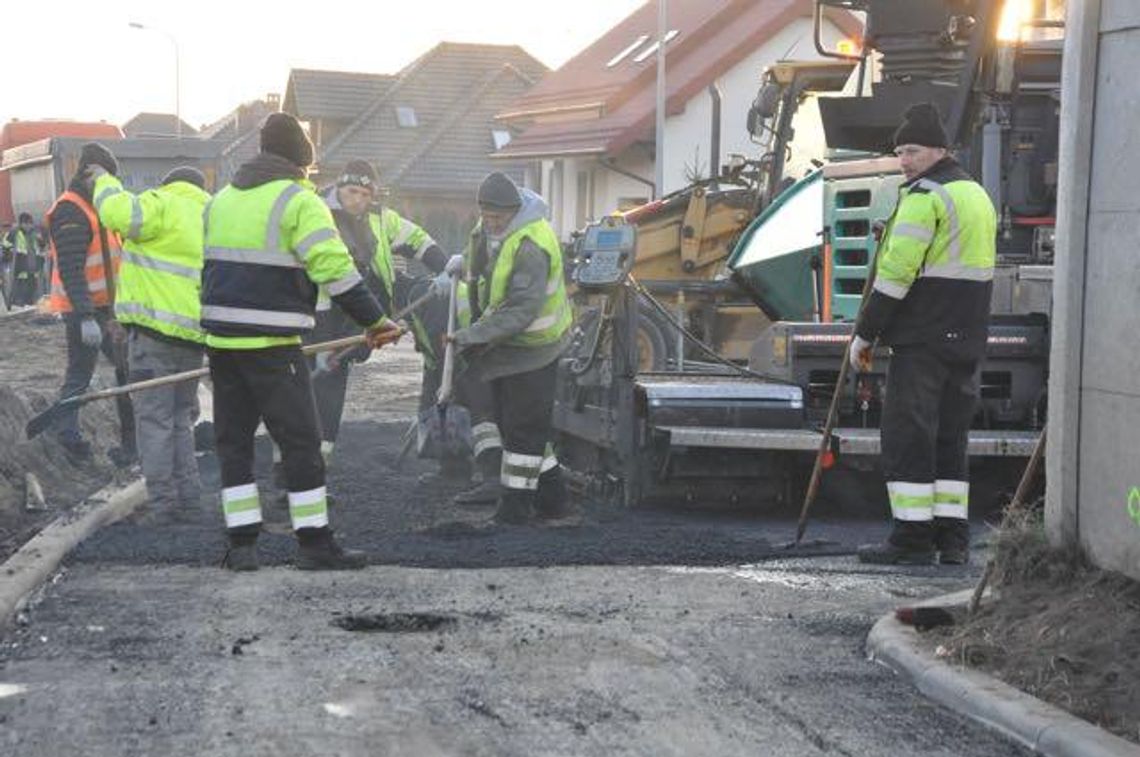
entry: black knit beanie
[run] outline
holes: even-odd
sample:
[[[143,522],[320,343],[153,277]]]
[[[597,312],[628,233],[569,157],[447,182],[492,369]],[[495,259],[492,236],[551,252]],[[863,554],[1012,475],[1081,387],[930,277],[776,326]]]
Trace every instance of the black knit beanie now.
[[[378,179],[375,169],[365,160],[352,160],[347,163],[343,172],[337,181],[337,187],[350,186],[358,186],[375,191],[378,183]]]
[[[936,106],[931,103],[927,102],[913,105],[906,111],[903,122],[894,135],[894,142],[895,146],[907,144],[944,148],[948,147],[948,139],[942,124],[941,116]]]
[[[297,119],[286,113],[276,112],[271,114],[265,119],[260,132],[260,149],[264,152],[272,153],[288,160],[298,167],[307,168],[314,162],[314,148]]]
[[[501,172],[493,172],[485,178],[478,189],[477,200],[479,206],[499,210],[508,210],[520,207],[522,203],[521,196],[517,187],[511,179]]]
[[[176,182],[185,182],[193,185],[201,189],[205,190],[206,186],[206,180],[204,174],[196,168],[189,166],[181,166],[173,169],[164,176],[160,184],[164,186]]]
[[[98,143],[90,142],[82,146],[78,163],[77,173],[82,174],[90,165],[98,165],[112,175],[117,175],[119,168],[116,158],[108,148]]]

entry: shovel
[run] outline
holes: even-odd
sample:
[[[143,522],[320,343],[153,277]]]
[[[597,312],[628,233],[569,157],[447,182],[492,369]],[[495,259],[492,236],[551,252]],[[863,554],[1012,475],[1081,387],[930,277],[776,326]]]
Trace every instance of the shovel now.
[[[98,400],[112,398],[135,392],[173,384],[202,377],[209,374],[209,368],[205,366],[201,368],[73,396],[61,399],[44,411],[31,418],[27,424],[25,431],[27,439],[32,439],[53,425],[60,417],[71,409]],[[365,334],[361,334],[304,346],[301,351],[307,355],[356,346],[365,342],[366,338]],[[393,316],[392,320],[397,321],[405,317],[427,303],[434,296],[429,293],[411,303]]]

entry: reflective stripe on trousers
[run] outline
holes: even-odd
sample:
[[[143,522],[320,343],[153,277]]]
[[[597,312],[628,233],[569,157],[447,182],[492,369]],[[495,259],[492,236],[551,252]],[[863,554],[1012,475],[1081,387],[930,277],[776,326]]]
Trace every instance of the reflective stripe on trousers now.
[[[328,517],[326,487],[322,486],[305,492],[288,492],[288,498],[292,523],[294,530],[305,528],[320,528],[328,526]]]
[[[890,504],[893,518],[898,521],[919,522],[932,521],[934,516],[933,511],[935,496],[935,485],[931,483],[917,483],[893,481],[889,481],[887,485]]]
[[[501,467],[501,482],[504,487],[510,489],[529,491],[537,490],[544,460],[544,456],[519,454],[504,450]]]
[[[260,524],[262,520],[258,491],[256,482],[232,487],[223,488],[222,493],[223,510],[225,518],[226,527],[230,529],[244,526]]]
[[[934,485],[933,516],[939,518],[951,518],[964,520],[968,519],[969,484],[965,481],[949,480],[936,480]]]

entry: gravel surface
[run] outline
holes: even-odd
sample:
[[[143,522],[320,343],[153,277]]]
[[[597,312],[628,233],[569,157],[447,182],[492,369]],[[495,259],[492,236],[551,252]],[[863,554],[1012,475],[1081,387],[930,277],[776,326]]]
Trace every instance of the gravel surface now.
[[[265,570],[240,576],[217,569],[224,545],[216,493],[176,519],[154,514],[107,528],[80,547],[21,627],[0,641],[0,741],[22,757],[178,754],[243,755],[560,755],[1017,755],[1025,752],[980,727],[931,705],[889,672],[864,660],[863,639],[876,618],[898,604],[970,586],[976,568],[887,569],[859,565],[848,555],[858,543],[883,536],[881,519],[836,519],[813,523],[807,538],[824,540],[797,555],[778,548],[795,534],[794,517],[662,509],[623,511],[583,502],[579,516],[556,527],[500,527],[487,524],[491,508],[455,509],[446,490],[422,488],[415,479],[431,465],[413,460],[399,473],[390,468],[415,400],[415,355],[401,346],[355,372],[348,422],[330,479],[336,527],[344,542],[368,550],[373,566],[352,574],[306,574],[286,567],[295,549],[280,507],[271,510],[272,527],[259,544]],[[216,463],[203,457],[205,478],[216,486]]]

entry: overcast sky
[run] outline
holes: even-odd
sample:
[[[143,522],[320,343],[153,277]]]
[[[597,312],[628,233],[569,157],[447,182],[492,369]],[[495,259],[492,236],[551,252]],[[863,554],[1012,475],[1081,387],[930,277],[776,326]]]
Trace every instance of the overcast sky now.
[[[129,29],[129,21],[153,26],[177,38],[181,65],[181,113],[195,128],[221,116],[240,103],[284,90],[290,68],[301,67],[393,73],[440,41],[518,44],[553,69],[559,66],[641,5],[646,0],[374,0],[370,2],[297,2],[293,0],[197,0],[188,3],[169,0],[44,0],[10,0],[0,24],[5,37],[0,49],[0,124],[10,119],[69,118],[123,123],[139,111],[174,112],[174,45],[160,32]],[[702,0],[670,0],[677,4]]]

